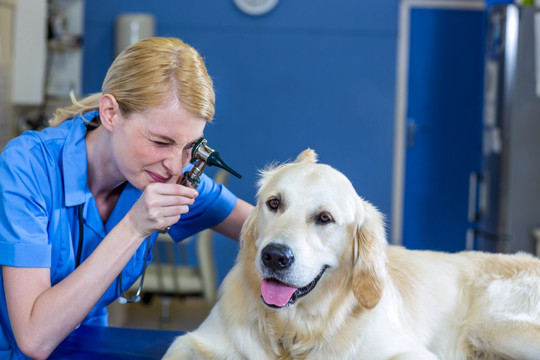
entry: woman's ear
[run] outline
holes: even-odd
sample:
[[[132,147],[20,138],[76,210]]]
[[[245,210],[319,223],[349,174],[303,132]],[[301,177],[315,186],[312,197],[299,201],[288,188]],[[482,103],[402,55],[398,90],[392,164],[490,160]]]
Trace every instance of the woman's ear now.
[[[113,95],[109,94],[105,94],[100,98],[99,107],[99,111],[101,124],[108,130],[111,131],[114,124],[115,119],[119,112],[119,107],[118,103]]]

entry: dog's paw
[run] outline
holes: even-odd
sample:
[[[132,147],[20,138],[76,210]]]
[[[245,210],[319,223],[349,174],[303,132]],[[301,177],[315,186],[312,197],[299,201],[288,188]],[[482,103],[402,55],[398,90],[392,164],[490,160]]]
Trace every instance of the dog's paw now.
[[[188,360],[208,360],[212,359],[205,356],[193,348],[180,348],[175,351],[168,351],[162,359],[165,360],[179,360],[183,359]]]
[[[216,359],[209,351],[199,344],[196,341],[193,337],[188,334],[176,338],[163,357],[162,360],[212,360]]]

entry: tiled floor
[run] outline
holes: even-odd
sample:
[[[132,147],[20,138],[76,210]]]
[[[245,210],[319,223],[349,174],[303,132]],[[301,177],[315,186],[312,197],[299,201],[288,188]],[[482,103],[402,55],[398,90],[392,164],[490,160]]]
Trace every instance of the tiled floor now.
[[[172,298],[166,299],[157,296],[153,296],[148,304],[143,302],[128,304],[120,304],[116,302],[112,304],[108,307],[109,313],[109,326],[145,329],[154,329],[184,331],[194,330],[206,317],[210,312],[212,305],[207,304],[202,298],[184,298],[186,299]],[[167,309],[166,302],[170,301],[168,316],[166,311],[162,314],[162,309]]]

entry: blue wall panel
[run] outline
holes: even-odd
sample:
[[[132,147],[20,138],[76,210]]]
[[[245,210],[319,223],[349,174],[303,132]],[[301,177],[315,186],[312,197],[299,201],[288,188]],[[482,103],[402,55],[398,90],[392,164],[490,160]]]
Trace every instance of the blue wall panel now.
[[[242,180],[232,178],[228,187],[247,201],[254,202],[257,171],[273,161],[282,162],[295,157],[301,150],[310,147],[317,151],[321,162],[329,163],[343,172],[349,177],[360,195],[371,201],[388,215],[391,205],[391,189],[398,1],[318,0],[281,1],[272,12],[260,17],[251,17],[240,12],[230,0],[183,1],[165,0],[154,2],[143,0],[115,1],[93,0],[86,3],[83,79],[83,90],[86,94],[99,91],[103,77],[113,59],[114,21],[116,16],[125,12],[148,12],[155,15],[158,35],[180,37],[200,51],[215,82],[217,98],[215,120],[206,130],[209,145],[219,150],[226,162],[245,176]],[[237,251],[237,243],[218,238],[216,249],[220,281],[232,265]]]
[[[408,93],[411,94],[408,102],[407,121],[417,129],[413,134],[414,141],[408,144],[406,162],[403,243],[407,248],[440,250],[456,252],[466,248],[466,232],[469,225],[467,217],[470,173],[480,170],[482,143],[482,121],[484,76],[483,53],[485,12],[480,10],[431,9],[419,8],[411,10],[410,53]]]

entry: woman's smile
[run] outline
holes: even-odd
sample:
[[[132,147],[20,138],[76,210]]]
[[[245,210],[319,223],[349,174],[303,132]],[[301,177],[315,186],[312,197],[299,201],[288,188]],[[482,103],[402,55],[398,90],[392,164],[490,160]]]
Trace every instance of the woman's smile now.
[[[168,177],[162,176],[154,172],[149,171],[145,171],[153,182],[165,183],[169,181],[171,177]]]

